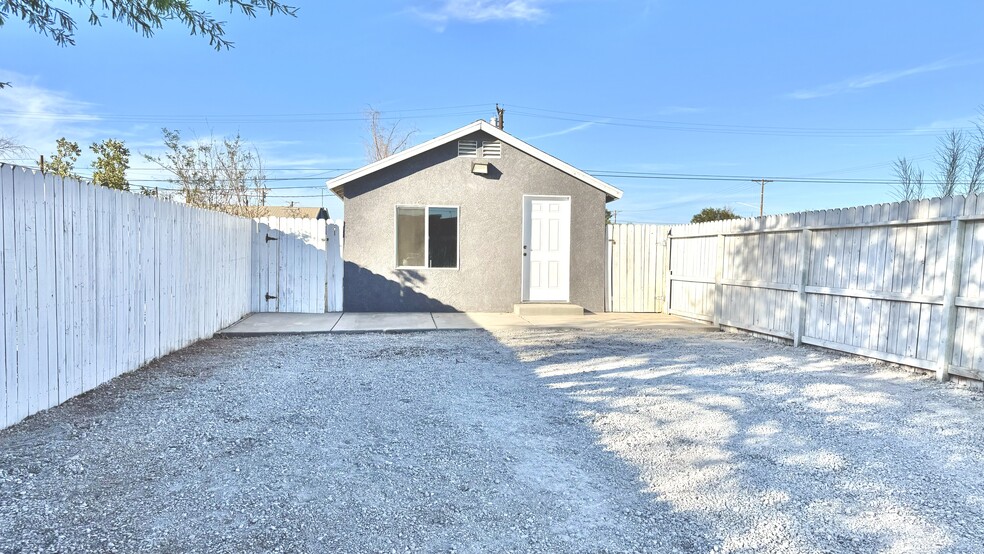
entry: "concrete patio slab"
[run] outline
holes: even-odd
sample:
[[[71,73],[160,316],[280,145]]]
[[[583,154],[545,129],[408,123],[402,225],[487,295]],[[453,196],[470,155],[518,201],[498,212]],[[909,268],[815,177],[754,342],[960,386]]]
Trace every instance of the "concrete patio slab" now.
[[[346,313],[309,314],[289,313],[255,313],[216,334],[220,337],[246,337],[262,335],[361,332],[402,332],[407,331],[530,328],[579,329],[666,329],[702,331],[717,331],[713,325],[662,314],[641,313],[637,314],[618,313],[591,314],[580,316],[521,316],[510,313]]]
[[[522,327],[531,325],[527,320],[517,315],[509,313],[433,313],[432,315],[438,329],[444,330],[463,329],[481,329],[511,327]]]
[[[719,331],[717,327],[710,324],[686,319],[666,314],[642,313],[603,313],[581,316],[528,316],[524,318],[534,327],[566,328],[573,329],[668,329],[702,331]]]
[[[216,336],[223,337],[241,337],[258,336],[274,334],[302,334],[330,332],[339,320],[342,314],[340,312],[332,313],[313,314],[303,313],[253,313],[229,327],[220,331]]]
[[[333,332],[357,332],[378,331],[391,332],[410,331],[433,330],[438,329],[435,321],[430,313],[361,313],[345,312],[334,327]]]

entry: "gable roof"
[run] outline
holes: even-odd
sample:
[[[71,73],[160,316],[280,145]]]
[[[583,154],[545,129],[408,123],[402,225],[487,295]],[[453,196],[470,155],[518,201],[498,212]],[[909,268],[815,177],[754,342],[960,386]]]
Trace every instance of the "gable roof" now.
[[[621,190],[582,171],[540,150],[487,122],[480,120],[435,138],[327,181],[328,188],[342,199],[341,187],[350,182],[413,157],[417,155],[478,131],[482,131],[507,144],[605,193],[609,199],[619,199],[623,194]]]

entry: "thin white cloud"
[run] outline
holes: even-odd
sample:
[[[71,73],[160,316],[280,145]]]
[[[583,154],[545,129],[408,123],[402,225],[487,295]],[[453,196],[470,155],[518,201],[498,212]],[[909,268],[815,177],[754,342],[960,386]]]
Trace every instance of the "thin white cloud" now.
[[[974,128],[974,122],[980,117],[975,114],[970,114],[966,116],[950,119],[940,120],[936,120],[924,125],[918,126],[903,134],[915,135],[930,134],[939,134],[944,131],[948,131],[953,129],[964,130],[970,130]]]
[[[543,0],[443,0],[436,4],[432,3],[428,6],[412,8],[411,12],[424,19],[438,24],[441,29],[450,22],[457,21],[469,23],[479,23],[497,21],[516,21],[533,22],[542,20],[547,14]]]
[[[13,138],[35,153],[53,150],[56,139],[65,136],[82,143],[95,137],[94,128],[101,120],[99,116],[93,114],[93,104],[73,98],[70,93],[46,88],[39,85],[36,78],[17,73],[0,70],[0,81],[11,82],[13,86],[0,90],[0,135]]]
[[[668,106],[658,111],[657,113],[662,116],[669,115],[687,114],[700,113],[706,111],[704,108],[691,107],[685,106]]]
[[[815,88],[799,90],[789,94],[789,98],[800,100],[807,100],[856,91],[892,82],[901,79],[918,75],[946,70],[954,68],[978,64],[980,61],[962,61],[946,59],[931,63],[900,70],[875,72],[870,74],[820,86]]]
[[[534,136],[526,138],[525,140],[535,140],[544,138],[560,136],[585,130],[594,126],[600,122],[585,122],[564,129]]]
[[[626,170],[638,172],[650,172],[657,173],[681,171],[687,168],[683,164],[672,162],[638,162],[636,163],[629,163],[624,166]]]
[[[348,156],[344,157],[312,156],[299,157],[298,158],[269,156],[263,158],[264,164],[269,167],[278,168],[316,168],[320,169],[327,168],[353,167],[362,165],[365,162],[363,157]]]

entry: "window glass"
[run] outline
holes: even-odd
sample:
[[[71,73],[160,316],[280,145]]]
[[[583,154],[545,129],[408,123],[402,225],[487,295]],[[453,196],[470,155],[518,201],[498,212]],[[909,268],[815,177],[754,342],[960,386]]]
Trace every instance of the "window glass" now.
[[[425,208],[419,207],[397,207],[397,265],[403,267],[423,267],[425,263]]]
[[[428,208],[429,230],[429,242],[428,246],[429,256],[428,267],[441,268],[457,268],[458,216],[458,208]]]

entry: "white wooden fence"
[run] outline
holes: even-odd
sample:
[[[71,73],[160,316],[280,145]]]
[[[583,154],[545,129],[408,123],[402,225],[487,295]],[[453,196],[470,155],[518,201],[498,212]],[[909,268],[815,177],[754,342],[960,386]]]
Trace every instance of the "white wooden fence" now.
[[[152,360],[194,342],[237,320],[249,310],[250,248],[250,221],[188,206],[34,173],[8,165],[0,165],[0,266],[2,319],[0,326],[0,428],[55,405]]]
[[[340,222],[308,219],[272,218],[255,221],[37,173],[0,163],[0,429],[203,338],[207,338],[252,310],[320,312],[342,309]],[[264,299],[267,294],[276,297],[272,305]]]
[[[646,224],[616,224],[607,226],[608,254],[608,289],[606,310],[612,312],[663,312],[665,308],[664,296],[666,265],[669,259],[665,254],[669,227]]]
[[[847,352],[936,371],[941,380],[951,374],[976,379],[984,378],[984,197],[970,196],[877,205],[671,227],[669,232],[670,270],[666,278],[669,290],[669,313],[676,314]]]
[[[341,256],[341,222],[302,218],[263,217],[253,221],[252,240],[253,266],[250,297],[252,312],[297,312],[312,313],[342,311],[342,292],[343,264]]]

